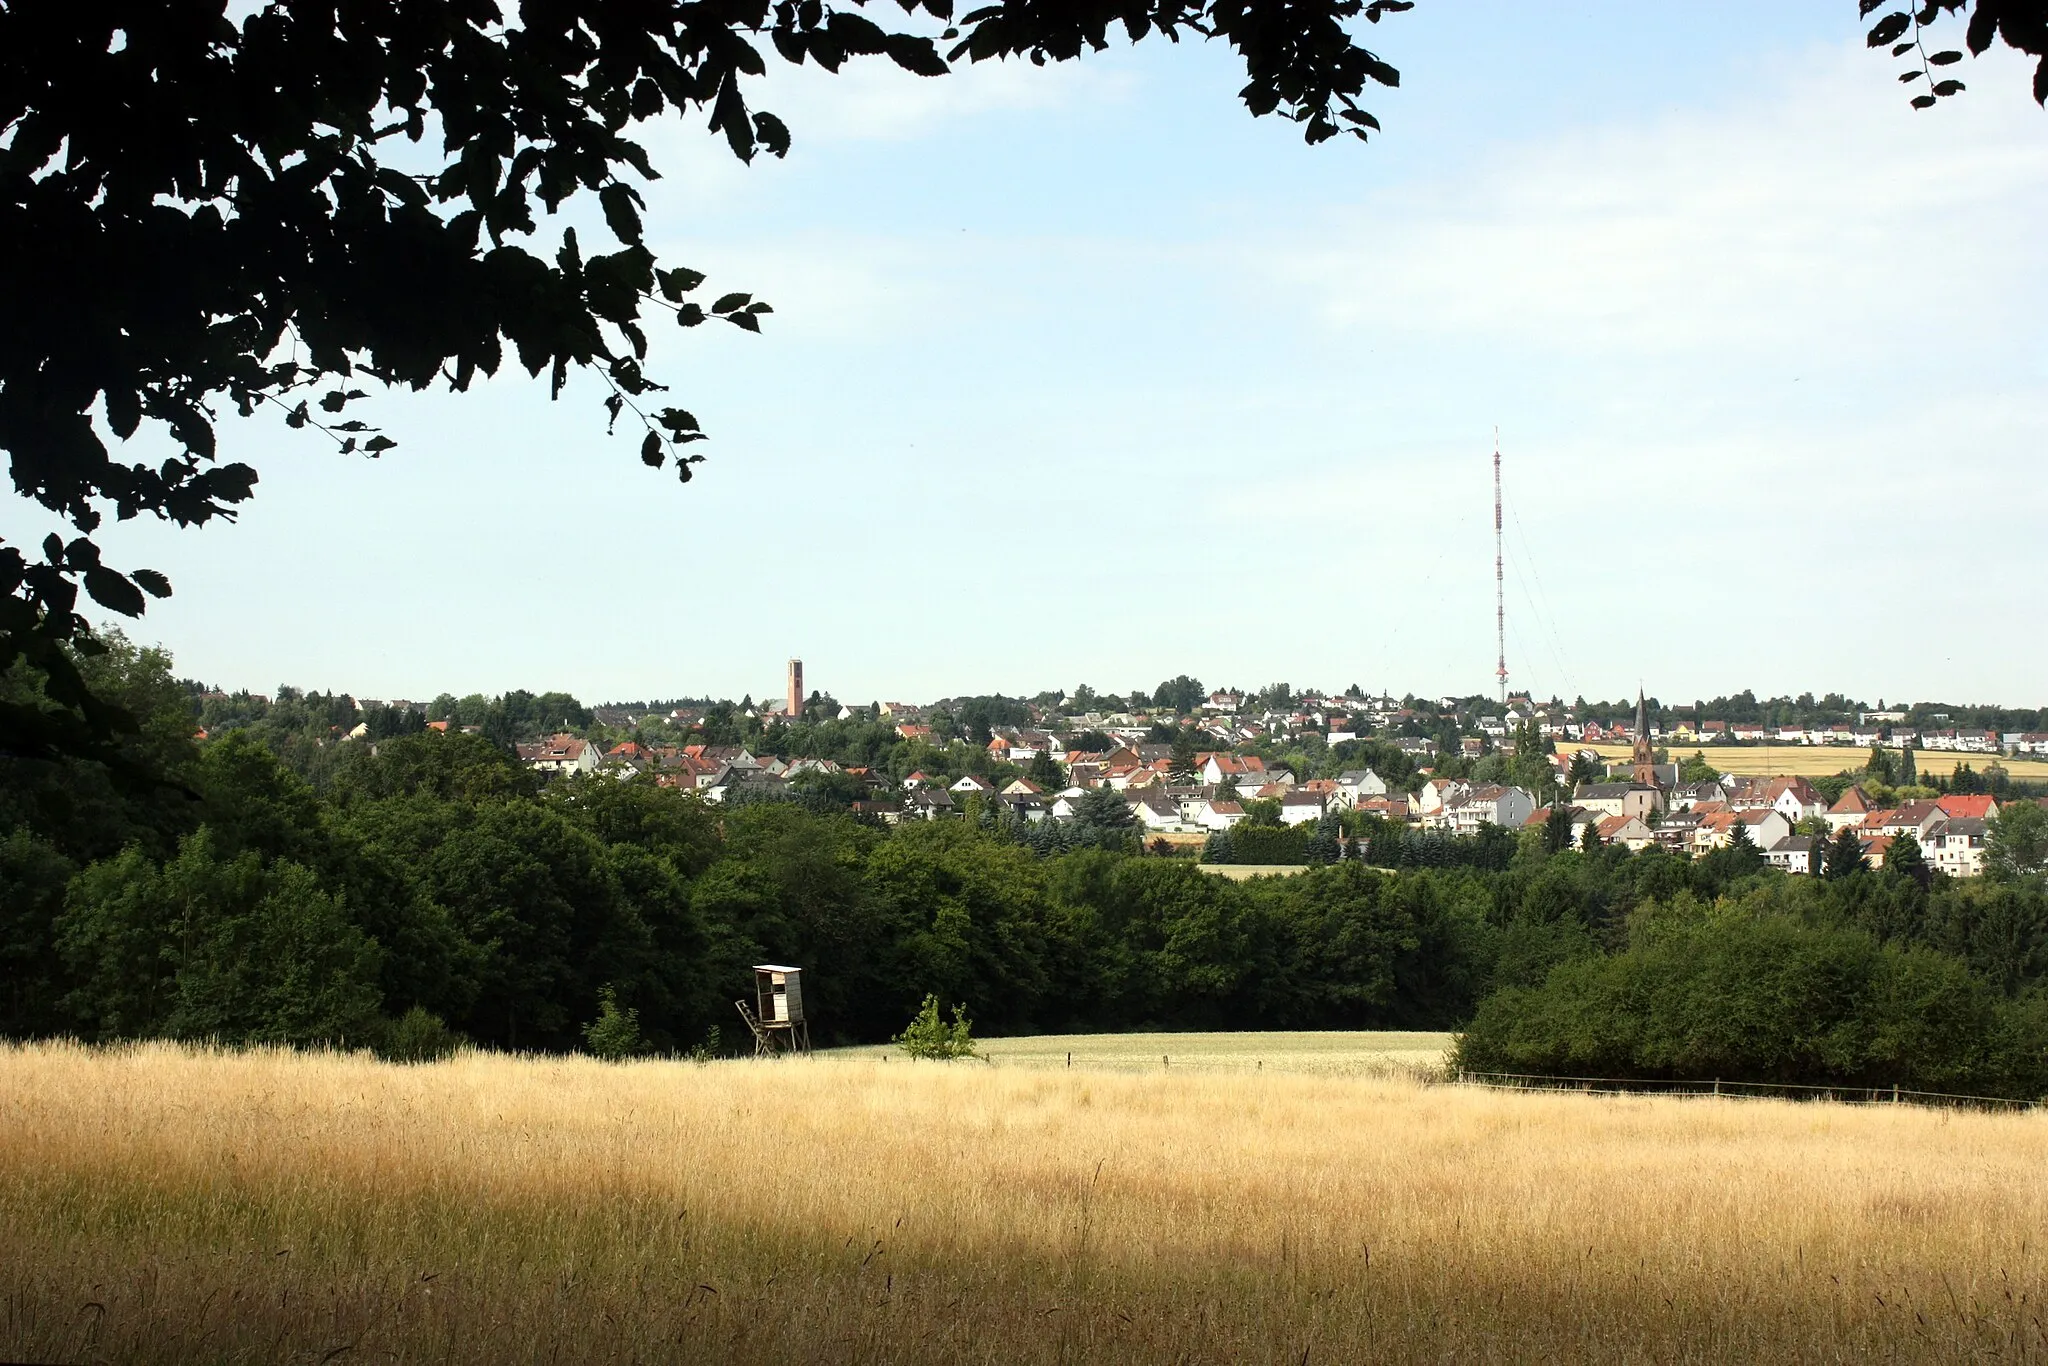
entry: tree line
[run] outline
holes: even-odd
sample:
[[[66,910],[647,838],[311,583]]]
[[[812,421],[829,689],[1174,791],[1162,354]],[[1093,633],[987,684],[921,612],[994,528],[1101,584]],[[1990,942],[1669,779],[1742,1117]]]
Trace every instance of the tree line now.
[[[1457,840],[1382,825],[1238,828],[1335,844],[1335,857],[1296,876],[1229,882],[1185,858],[1147,854],[1113,793],[1068,823],[1029,825],[988,805],[953,820],[890,827],[803,801],[715,807],[644,777],[542,781],[484,737],[432,732],[327,746],[337,757],[306,772],[250,730],[196,742],[190,704],[159,653],[126,648],[83,662],[95,685],[145,720],[132,757],[167,780],[148,784],[87,761],[0,759],[0,1030],[13,1037],[169,1038],[364,1045],[403,1053],[406,1020],[505,1050],[580,1049],[609,1010],[630,1012],[647,1047],[681,1052],[733,1037],[755,961],[801,963],[820,1042],[878,1042],[896,1034],[929,996],[968,1007],[987,1034],[1148,1029],[1464,1028],[1463,1064],[1486,1070],[1843,1081],[2026,1096],[2047,1091],[2048,811],[2019,802],[1997,822],[1992,875],[1959,883],[1907,864],[1794,879],[1741,845],[1698,859],[1575,844],[1548,825]],[[35,683],[17,669],[3,679],[16,694]]]

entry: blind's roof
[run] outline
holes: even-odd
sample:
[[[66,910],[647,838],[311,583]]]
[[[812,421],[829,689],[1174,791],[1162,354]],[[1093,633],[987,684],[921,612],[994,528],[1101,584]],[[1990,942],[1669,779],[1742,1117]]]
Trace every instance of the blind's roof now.
[[[754,970],[758,972],[787,973],[801,972],[800,968],[782,965],[763,964],[754,966]]]

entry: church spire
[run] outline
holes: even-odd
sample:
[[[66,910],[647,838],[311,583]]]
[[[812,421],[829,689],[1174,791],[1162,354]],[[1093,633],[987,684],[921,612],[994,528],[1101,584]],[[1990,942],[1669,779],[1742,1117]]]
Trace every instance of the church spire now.
[[[1634,740],[1632,750],[1632,778],[1637,783],[1653,787],[1658,786],[1654,750],[1650,736],[1646,701],[1640,686],[1636,712]]]

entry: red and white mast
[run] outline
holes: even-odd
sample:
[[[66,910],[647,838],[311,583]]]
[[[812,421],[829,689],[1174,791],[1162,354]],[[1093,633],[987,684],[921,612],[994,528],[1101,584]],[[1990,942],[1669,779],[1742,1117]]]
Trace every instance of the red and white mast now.
[[[1505,658],[1503,530],[1501,478],[1501,457],[1496,427],[1493,461],[1494,489],[1494,524],[1496,544],[1496,621],[1498,658],[1497,673],[1502,703],[1505,707],[1509,672]]]

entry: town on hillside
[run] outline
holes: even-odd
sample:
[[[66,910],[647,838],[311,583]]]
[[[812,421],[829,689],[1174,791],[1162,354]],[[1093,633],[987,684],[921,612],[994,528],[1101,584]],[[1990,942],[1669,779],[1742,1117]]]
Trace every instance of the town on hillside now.
[[[1355,687],[1333,696],[1278,684],[1257,691],[1207,690],[1186,675],[1123,697],[1082,688],[1024,699],[990,696],[850,705],[804,687],[802,661],[790,660],[780,699],[585,706],[563,693],[380,700],[281,691],[276,699],[191,686],[203,736],[244,725],[300,722],[315,745],[372,743],[409,732],[456,731],[491,737],[544,778],[590,774],[647,778],[717,804],[791,800],[887,823],[965,818],[1006,823],[1056,840],[1061,828],[1111,827],[1140,836],[1161,852],[1198,852],[1209,862],[1328,862],[1392,840],[1469,839],[1534,830],[1551,846],[1659,848],[1697,858],[1734,846],[1792,874],[1820,873],[1831,856],[1878,868],[1900,857],[1959,878],[1983,871],[1988,825],[2004,801],[2042,799],[1999,760],[2048,753],[2048,718],[2039,712],[1919,705],[1869,708],[1836,695],[1758,702],[1748,694],[1683,707],[1636,697],[1634,704],[1371,695]],[[1844,748],[1843,771],[1825,776],[1732,773],[1714,755],[1784,746]],[[1965,760],[1942,778],[1912,772],[1915,748],[1985,756],[1981,773]],[[1608,762],[1593,745],[1629,745],[1628,762]]]

